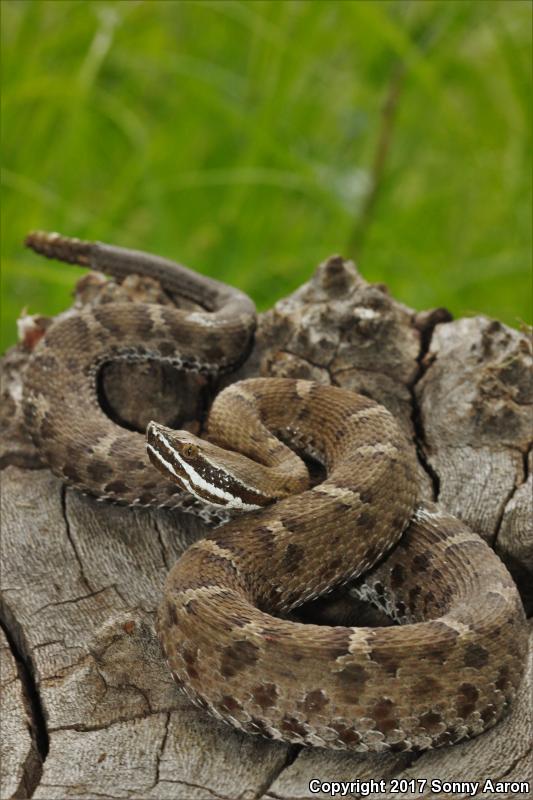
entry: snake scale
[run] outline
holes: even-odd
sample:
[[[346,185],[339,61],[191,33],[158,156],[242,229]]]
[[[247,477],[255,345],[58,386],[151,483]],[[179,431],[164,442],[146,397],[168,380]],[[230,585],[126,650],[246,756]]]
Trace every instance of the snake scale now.
[[[27,371],[23,401],[27,427],[49,466],[66,481],[97,496],[132,504],[178,507],[215,522],[230,520],[187,549],[169,573],[158,617],[158,631],[174,680],[194,702],[243,731],[296,743],[363,752],[420,750],[453,743],[480,733],[496,723],[512,703],[523,674],[528,634],[520,599],[506,568],[482,539],[437,506],[420,500],[414,450],[389,412],[369,398],[338,388],[295,379],[254,378],[231,385],[217,396],[209,413],[206,439],[150,422],[146,437],[118,427],[100,410],[95,383],[100,365],[116,358],[166,359],[182,369],[210,371],[234,369],[249,349],[255,321],[253,305],[244,294],[155,256],[50,234],[34,233],[26,241],[38,253],[97,269],[120,278],[132,272],[157,278],[166,289],[202,304],[206,313],[127,303],[88,308],[56,320],[36,348]],[[374,628],[304,624],[296,619],[295,610],[304,603],[360,576],[353,590],[401,624]],[[302,454],[322,463],[325,479],[312,486]]]

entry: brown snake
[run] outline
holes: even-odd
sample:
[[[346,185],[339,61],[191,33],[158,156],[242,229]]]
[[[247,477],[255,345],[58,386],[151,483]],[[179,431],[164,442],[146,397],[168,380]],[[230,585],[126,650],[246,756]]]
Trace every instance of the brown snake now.
[[[189,548],[169,573],[157,627],[174,678],[192,700],[242,730],[292,742],[364,752],[431,748],[477,735],[500,720],[516,693],[524,670],[527,632],[521,601],[506,569],[483,540],[437,506],[419,501],[414,450],[388,411],[368,398],[337,388],[288,379],[251,379],[230,386],[216,398],[208,418],[208,441],[151,422],[146,436],[150,460],[168,481],[161,481],[146,456],[144,437],[121,429],[104,416],[96,401],[95,382],[99,365],[116,357],[167,358],[188,369],[212,369],[217,345],[224,369],[236,364],[253,328],[253,308],[244,296],[155,257],[45,234],[32,234],[28,243],[41,253],[98,268],[120,277],[131,271],[154,275],[164,284],[212,309],[205,315],[127,304],[88,309],[55,323],[37,347],[27,373],[24,401],[28,429],[53,470],[79,488],[113,499],[135,503],[179,506],[186,497],[188,509],[214,519],[229,509],[247,511]],[[304,624],[293,619],[297,606],[365,573],[354,591],[387,612],[400,626],[369,628]],[[306,465],[286,444],[322,463],[327,478],[310,488]]]
[[[26,425],[44,458],[52,469],[67,482],[100,498],[134,505],[179,508],[202,516],[206,521],[227,519],[218,508],[199,503],[171,482],[163,480],[147,459],[145,435],[120,428],[103,411],[97,398],[97,378],[100,367],[112,360],[154,360],[167,362],[181,369],[216,374],[235,369],[247,355],[255,326],[255,307],[249,298],[240,291],[195,273],[176,263],[154,255],[98,243],[86,242],[54,234],[35,232],[27,237],[26,244],[43,255],[105,272],[119,279],[135,273],[157,279],[167,292],[195,302],[206,309],[206,313],[153,304],[129,303],[108,303],[94,308],[86,307],[78,313],[65,315],[54,323],[36,349],[25,381],[24,408]]]

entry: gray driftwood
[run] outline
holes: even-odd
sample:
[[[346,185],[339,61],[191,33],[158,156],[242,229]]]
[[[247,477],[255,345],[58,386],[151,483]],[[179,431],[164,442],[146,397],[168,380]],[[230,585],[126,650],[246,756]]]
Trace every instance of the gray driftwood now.
[[[436,778],[449,781],[527,780],[532,738],[531,669],[512,714],[494,729],[470,742],[420,755],[353,755],[287,746],[243,735],[211,719],[178,694],[165,667],[154,631],[154,617],[166,572],[185,547],[202,534],[202,526],[189,516],[104,505],[63,486],[42,464],[24,432],[20,415],[21,376],[32,343],[49,321],[40,319],[24,329],[24,342],[5,356],[2,414],[2,624],[7,637],[2,648],[2,799],[135,798],[190,800],[324,797],[310,792],[309,780]],[[261,316],[253,353],[234,379],[260,374],[294,376],[335,384],[371,395],[396,414],[417,445],[423,491],[467,522],[492,544],[518,581],[529,615],[532,611],[533,534],[531,528],[532,457],[529,441],[532,417],[531,348],[525,335],[482,317],[453,321],[444,309],[417,313],[392,299],[384,286],[368,284],[350,263],[334,257],[320,267],[309,282]],[[124,368],[108,367],[104,386],[112,415],[141,427],[151,416],[195,428],[194,418],[203,412],[214,387],[154,367]],[[150,294],[146,286],[118,287],[94,278],[82,280],[77,302],[102,302],[125,291],[133,302]],[[419,794],[370,794],[371,798],[433,796],[429,787]],[[483,797],[520,797],[506,792]],[[465,797],[460,790],[446,797]]]

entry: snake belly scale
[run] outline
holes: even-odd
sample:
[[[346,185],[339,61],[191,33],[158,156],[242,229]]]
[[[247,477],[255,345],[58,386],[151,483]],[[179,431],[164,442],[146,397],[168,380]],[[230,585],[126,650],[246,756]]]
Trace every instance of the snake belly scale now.
[[[510,706],[523,676],[528,633],[520,600],[508,572],[488,546],[458,520],[419,498],[414,450],[388,411],[368,398],[338,388],[289,379],[252,379],[229,386],[215,400],[208,418],[208,441],[151,422],[147,434],[148,459],[138,440],[133,457],[125,441],[132,435],[103,420],[94,395],[86,402],[84,428],[73,422],[71,392],[89,391],[98,365],[127,351],[146,358],[146,341],[138,343],[145,327],[149,342],[174,342],[182,366],[197,368],[206,361],[205,345],[198,342],[210,325],[197,325],[193,338],[190,316],[165,331],[167,319],[157,310],[134,312],[121,306],[102,317],[99,308],[82,312],[80,323],[67,330],[62,320],[51,328],[28,370],[25,400],[27,424],[52,469],[82,489],[132,503],[180,505],[179,497],[189,497],[188,509],[215,519],[215,509],[247,511],[190,547],[169,573],[158,617],[158,632],[175,681],[195,703],[246,732],[297,743],[363,752],[427,749],[477,735],[497,722]],[[292,618],[297,606],[359,576],[354,592],[384,609],[400,626],[365,628],[303,624]],[[39,252],[114,271],[117,249],[39,234],[29,242]],[[237,339],[250,334],[252,309],[228,289],[223,302],[238,305],[210,317],[215,330],[218,314],[232,351],[222,363],[237,362]],[[327,474],[323,482],[310,487],[306,467],[289,445],[321,462]],[[141,262],[117,259],[129,272],[149,269],[155,257],[142,255]],[[179,348],[181,331],[195,344]],[[159,486],[173,486],[173,503]],[[80,467],[74,456],[82,448],[86,456]],[[150,357],[158,357],[156,345],[149,344]],[[103,462],[113,475],[101,475]]]

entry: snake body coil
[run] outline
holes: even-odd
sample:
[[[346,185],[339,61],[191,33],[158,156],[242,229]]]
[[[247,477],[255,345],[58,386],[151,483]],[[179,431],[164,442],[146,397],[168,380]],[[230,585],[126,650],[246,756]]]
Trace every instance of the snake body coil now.
[[[216,374],[236,368],[248,352],[255,325],[255,308],[249,298],[239,291],[193,272],[174,262],[146,253],[44,233],[31,233],[26,243],[39,253],[110,274],[121,279],[133,273],[158,279],[163,289],[198,304],[207,310],[189,312],[174,307],[136,303],[109,303],[58,318],[35,349],[25,381],[24,408],[26,425],[45,460],[63,480],[100,498],[128,504],[178,508],[198,514],[208,520],[217,517],[217,512],[201,505],[169,481],[163,481],[147,459],[145,435],[120,428],[102,410],[97,397],[97,375],[102,364],[115,360],[153,360],[166,362],[186,370]]]
[[[86,263],[120,276],[133,271],[154,274],[180,292],[215,310],[207,317],[153,307],[125,305],[89,309],[55,324],[38,347],[28,372],[24,402],[28,427],[52,469],[84,490],[132,503],[178,505],[183,496],[197,513],[202,500],[211,509],[240,509],[248,512],[189,548],[170,572],[159,614],[158,631],[175,680],[195,702],[244,731],[287,741],[359,752],[424,749],[462,740],[492,726],[510,705],[523,675],[527,634],[521,603],[509,574],[488,546],[464,525],[434,505],[420,502],[413,449],[387,410],[367,398],[337,388],[288,379],[254,379],[232,385],[217,397],[209,415],[208,441],[152,423],[148,430],[148,462],[143,437],[119,429],[99,409],[94,390],[95,372],[101,362],[133,353],[138,357],[167,358],[189,368],[213,369],[214,348],[224,342],[223,367],[236,363],[253,326],[253,307],[238,293],[195,283],[195,277],[151,256],[40,235],[29,242],[44,254]],[[356,585],[358,594],[382,608],[401,625],[378,628],[331,627],[300,623],[288,618],[299,605],[369,571],[395,543],[387,558]],[[327,474],[323,482],[309,489],[306,466],[285,443],[321,462]]]

